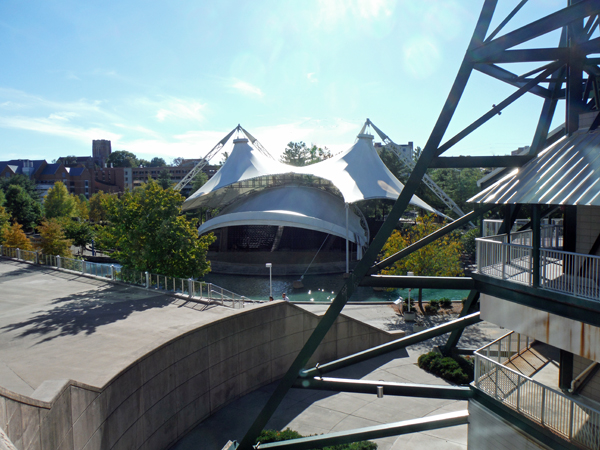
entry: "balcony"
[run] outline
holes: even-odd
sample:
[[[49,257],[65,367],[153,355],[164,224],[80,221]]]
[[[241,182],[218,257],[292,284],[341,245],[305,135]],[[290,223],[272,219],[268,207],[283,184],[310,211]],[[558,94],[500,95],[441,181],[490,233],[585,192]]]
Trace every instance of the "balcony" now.
[[[528,365],[518,363],[525,353],[531,350],[533,341],[528,337],[512,332],[476,351],[474,355],[475,359],[475,373],[473,387],[520,414],[564,439],[584,449],[600,449],[600,411],[583,402],[570,397],[535,380],[535,372],[530,374],[533,378],[522,373],[518,368]]]
[[[539,255],[539,269],[536,269],[532,231],[519,232],[508,235],[497,235],[477,239],[477,273],[490,277],[595,301],[600,301],[600,257],[562,251],[562,227],[551,225],[541,228]]]

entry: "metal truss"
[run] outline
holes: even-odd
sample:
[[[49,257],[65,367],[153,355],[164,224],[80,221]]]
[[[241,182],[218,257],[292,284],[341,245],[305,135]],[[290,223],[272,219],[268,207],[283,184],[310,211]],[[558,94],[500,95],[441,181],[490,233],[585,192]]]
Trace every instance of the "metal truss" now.
[[[262,145],[259,141],[240,125],[238,125],[214,146],[200,161],[174,188],[174,190],[180,191],[187,186],[202,169],[208,164],[209,160],[217,154],[235,133],[242,133],[246,136],[256,149],[260,151],[264,155],[272,159],[273,157]]]
[[[527,93],[542,97],[544,101],[528,156],[534,156],[549,143],[563,135],[575,132],[579,125],[579,114],[588,111],[597,111],[600,100],[600,59],[587,56],[600,53],[600,38],[593,38],[599,27],[600,2],[596,0],[567,1],[568,6],[554,13],[502,35],[502,31],[527,1],[522,1],[501,22],[494,31],[489,28],[498,0],[485,0],[473,34],[455,80],[431,134],[404,187],[383,225],[366,252],[339,292],[237,448],[243,450],[254,449],[254,442],[290,388],[308,386],[327,367],[353,362],[393,350],[398,343],[383,348],[377,347],[341,360],[307,369],[306,365],[347,302],[363,279],[407,254],[403,251],[383,262],[376,263],[383,247],[429,168],[439,164],[443,153]],[[442,141],[473,71],[478,71],[514,86],[516,91],[460,132],[446,141]],[[307,446],[296,446],[292,442],[260,445],[259,448],[315,448],[335,442],[348,442],[391,434],[363,433],[359,429],[335,435],[330,441],[331,435],[313,436]],[[470,321],[480,318],[470,314],[479,294],[473,289],[461,315],[462,325],[452,332],[444,351],[450,352],[460,337],[460,332]],[[522,48],[528,41],[556,30],[563,31],[557,48]],[[565,127],[553,135],[548,134],[558,100],[566,100]],[[494,167],[519,166],[527,160],[520,157],[491,157],[485,161]],[[516,75],[497,65],[513,62],[539,64],[536,69]],[[407,429],[390,423],[385,433],[401,434]],[[487,208],[482,208],[458,220],[470,220],[486,212]],[[324,383],[323,387],[341,391],[341,383]],[[418,250],[416,243],[410,250]],[[451,231],[449,227],[444,227],[446,233]]]

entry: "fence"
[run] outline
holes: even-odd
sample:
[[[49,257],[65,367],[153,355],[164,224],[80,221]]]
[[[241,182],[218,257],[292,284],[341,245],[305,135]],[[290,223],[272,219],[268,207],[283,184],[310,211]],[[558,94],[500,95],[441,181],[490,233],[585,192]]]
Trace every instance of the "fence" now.
[[[214,284],[195,280],[172,277],[128,269],[112,265],[90,262],[79,259],[67,258],[51,255],[43,255],[34,251],[27,251],[0,245],[0,255],[19,260],[45,265],[59,269],[70,271],[134,285],[147,288],[176,293],[234,308],[243,308],[246,302],[255,303],[256,301],[232,292]]]
[[[540,286],[546,289],[565,293],[594,300],[600,300],[600,257],[556,250],[552,250],[540,249],[540,256],[541,269],[540,280]]]
[[[563,438],[591,450],[600,449],[600,412],[570,398],[503,365],[506,362],[529,345],[529,341],[515,333],[509,334],[491,343],[475,352],[475,369],[474,386],[500,402],[557,434]]]
[[[476,240],[477,250],[477,269],[478,273],[501,279],[528,285],[532,285],[532,248],[527,246],[515,244],[508,244],[501,241],[479,238]]]
[[[539,284],[540,288],[598,301],[600,301],[600,257],[569,252],[547,248],[541,248],[539,255],[540,263]],[[525,234],[521,234],[516,237],[516,244],[511,234],[511,242],[507,244],[507,235],[501,235],[477,239],[477,272],[491,277],[532,286],[533,282],[533,249],[531,245],[524,245],[520,243],[530,242],[530,238]],[[549,232],[546,236],[542,235],[546,242],[555,242],[557,238],[557,232]],[[558,226],[551,226],[549,230],[558,228]]]

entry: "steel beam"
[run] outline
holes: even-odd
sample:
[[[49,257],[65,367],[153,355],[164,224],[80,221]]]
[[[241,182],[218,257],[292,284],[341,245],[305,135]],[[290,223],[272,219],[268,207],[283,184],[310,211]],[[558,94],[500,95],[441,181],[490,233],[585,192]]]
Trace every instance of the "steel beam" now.
[[[415,276],[377,275],[371,275],[362,279],[360,286],[395,288],[413,288],[436,289],[448,289],[471,290],[474,286],[474,281],[469,277],[446,277],[424,276]]]
[[[488,167],[492,168],[505,167],[520,167],[530,161],[534,157],[526,155],[528,156],[468,156],[446,157],[439,157],[433,160],[429,168],[479,168]]]
[[[410,383],[399,383],[379,381],[358,380],[338,378],[319,378],[297,379],[293,387],[308,389],[327,390],[339,392],[347,392],[371,394],[377,395],[379,386],[383,388],[383,395],[428,398],[462,400],[467,400],[473,396],[473,392],[469,386],[430,385]]]
[[[526,82],[513,73],[505,69],[492,64],[487,64],[479,63],[474,66],[475,70],[518,88],[524,86]],[[548,89],[541,86],[533,86],[530,91],[531,93],[543,98],[551,98],[551,93]]]
[[[468,223],[473,219],[478,217],[498,206],[494,204],[490,204],[488,205],[483,205],[479,208],[452,222],[441,228],[435,232],[427,236],[405,248],[393,255],[375,264],[367,271],[367,275],[373,274],[391,265],[395,262],[416,251],[437,239]]]
[[[564,48],[537,48],[533,49],[507,50],[490,57],[480,64],[491,63],[508,63],[531,62],[540,62],[560,60],[565,60],[568,56],[568,49]],[[478,70],[479,64],[476,67]]]
[[[339,432],[312,436],[302,438],[256,445],[255,449],[260,450],[276,449],[297,450],[305,450],[361,441],[424,431],[449,427],[466,424],[468,423],[468,410],[437,415],[424,418],[415,419]]]
[[[301,372],[301,377],[313,377],[354,364],[359,362],[397,350],[452,331],[461,328],[480,322],[480,313],[478,312],[466,316],[411,335],[406,337],[401,338],[346,357],[320,365],[317,367],[305,370]]]
[[[489,120],[533,88],[543,81],[563,64],[562,62],[556,62],[549,65],[549,67],[533,79],[529,81],[508,97],[497,105],[496,105],[489,111],[446,142],[436,151],[436,156],[438,156],[450,148]]]
[[[471,290],[464,304],[460,314],[459,313],[459,318],[467,315],[472,313],[475,309],[480,296],[479,292],[475,290]],[[445,355],[449,355],[456,346],[462,335],[464,328],[460,328],[451,332],[451,333],[445,345],[441,348],[441,352]]]
[[[488,58],[503,51],[538,37],[562,27],[574,21],[600,12],[600,5],[597,0],[583,0],[577,3],[524,26],[500,37],[475,49],[471,53],[474,62],[484,61]]]

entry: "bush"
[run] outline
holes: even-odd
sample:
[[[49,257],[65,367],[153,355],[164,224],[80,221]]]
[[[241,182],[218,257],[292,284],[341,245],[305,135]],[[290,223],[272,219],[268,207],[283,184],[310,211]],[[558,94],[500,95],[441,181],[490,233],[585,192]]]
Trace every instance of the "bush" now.
[[[439,309],[439,301],[435,300],[430,300],[428,304],[424,308],[426,313],[429,314],[437,314],[437,313]]]
[[[282,441],[301,438],[303,437],[301,434],[294,430],[287,428],[283,431],[271,430],[263,430],[255,442],[265,443]],[[377,450],[378,447],[376,443],[369,441],[362,441],[360,442],[323,447],[322,450]]]
[[[460,240],[464,254],[466,255],[469,260],[474,261],[476,257],[476,238],[480,237],[480,231],[478,227],[477,227],[468,231],[463,234]]]
[[[442,308],[448,308],[452,307],[452,303],[451,299],[447,298],[448,297],[444,297],[439,300],[439,303]]]
[[[450,357],[446,357],[436,352],[430,352],[420,356],[418,360],[419,367],[430,373],[456,384],[467,384],[473,380],[473,365],[472,361],[459,356],[455,358]]]

